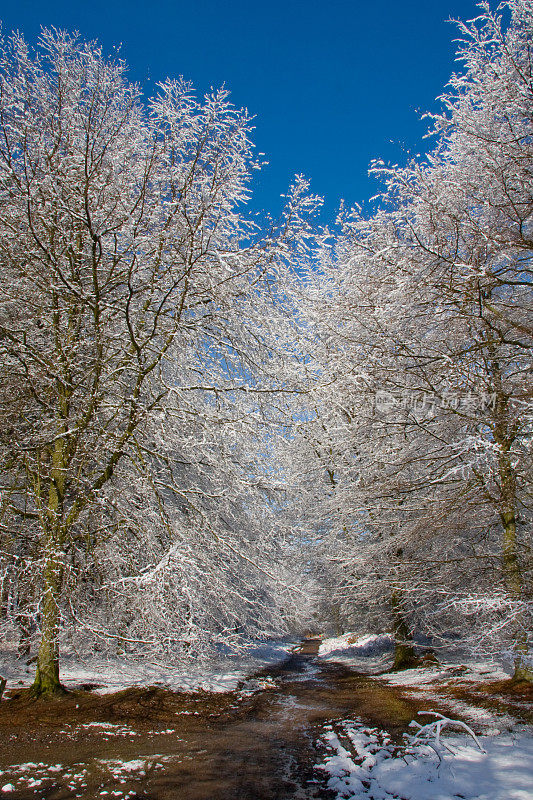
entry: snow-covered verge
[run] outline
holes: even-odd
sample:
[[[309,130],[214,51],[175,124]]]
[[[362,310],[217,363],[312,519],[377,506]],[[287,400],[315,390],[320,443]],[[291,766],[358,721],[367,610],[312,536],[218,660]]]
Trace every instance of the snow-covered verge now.
[[[446,662],[393,673],[373,675],[373,679],[400,688],[403,694],[430,701],[445,714],[468,722],[478,735],[482,751],[468,733],[444,730],[441,744],[431,740],[427,744],[408,736],[402,746],[394,745],[386,732],[353,720],[342,720],[326,727],[321,741],[329,753],[317,767],[328,775],[328,785],[340,800],[495,800],[533,800],[533,729],[505,711],[482,708],[472,702],[452,697],[445,689],[450,686],[467,688],[474,697],[473,687],[483,682],[504,680],[510,676],[502,666],[494,663],[459,663],[459,658],[447,653]],[[340,637],[323,640],[319,657],[341,662],[367,674],[382,670],[391,664],[392,640],[384,634],[360,636],[348,633]]]
[[[499,663],[492,661],[477,661],[466,659],[463,652],[449,650],[439,652],[439,662],[434,664],[430,660],[422,669],[404,670],[380,677],[393,685],[410,686],[421,686],[441,679],[446,680],[455,675],[464,673],[464,679],[469,681],[492,680],[502,680],[510,677],[512,671],[504,655]],[[394,640],[391,634],[386,633],[376,634],[360,634],[349,632],[338,637],[325,639],[321,642],[318,655],[321,659],[342,663],[359,671],[367,673],[383,672],[391,667],[393,662]],[[420,654],[425,651],[421,647]]]
[[[328,787],[335,792],[338,800],[460,800],[533,800],[533,738],[522,734],[479,737],[484,753],[477,746],[470,736],[454,734],[444,737],[447,744],[453,748],[453,753],[441,745],[434,749],[426,744],[414,742],[412,736],[403,747],[395,747],[386,733],[354,721],[347,720],[334,726],[328,726],[323,738],[329,753],[318,767],[329,776]]]
[[[360,635],[353,633],[346,633],[338,637],[325,639],[321,642],[318,655],[322,658],[339,661],[347,663],[354,659],[357,663],[360,659],[366,660],[370,658],[377,659],[391,654],[394,648],[394,639],[389,633]]]
[[[197,691],[222,692],[234,690],[240,682],[264,667],[281,662],[286,659],[296,643],[288,640],[251,644],[242,651],[198,664],[190,662],[177,666],[154,662],[143,662],[121,659],[82,659],[66,654],[61,661],[61,681],[68,688],[89,686],[99,693],[110,693],[134,686],[159,686],[176,691]],[[0,674],[7,679],[6,689],[29,687],[34,679],[35,666],[17,659],[11,651],[0,652]]]

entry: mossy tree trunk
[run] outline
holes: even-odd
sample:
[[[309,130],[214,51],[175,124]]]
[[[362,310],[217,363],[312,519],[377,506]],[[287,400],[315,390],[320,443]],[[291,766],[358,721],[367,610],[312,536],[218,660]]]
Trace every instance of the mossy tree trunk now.
[[[41,639],[38,651],[35,679],[31,690],[33,695],[37,697],[55,695],[65,691],[60,682],[59,672],[60,603],[62,594],[66,533],[64,514],[66,479],[69,458],[66,439],[68,428],[67,423],[69,398],[62,386],[58,392],[60,415],[57,437],[49,454],[51,465],[48,484],[46,511],[42,514],[44,555],[42,599],[41,604]]]
[[[501,367],[494,357],[491,363],[491,371],[495,389],[495,409],[494,440],[499,449],[498,466],[498,486],[499,490],[497,505],[503,529],[502,542],[502,568],[504,584],[510,601],[519,605],[523,602],[525,593],[524,581],[520,566],[518,547],[518,522],[517,481],[516,472],[513,462],[512,449],[517,435],[519,420],[513,418],[509,405],[509,396],[504,392]],[[529,643],[529,632],[525,614],[519,611],[514,617],[513,645],[514,649],[514,680],[526,680],[533,683],[533,669],[528,665]],[[491,345],[491,355],[495,354]]]
[[[411,668],[417,665],[418,661],[415,651],[409,627],[405,617],[403,597],[402,591],[396,586],[392,591],[390,600],[392,615],[393,633],[395,641],[394,660],[392,670],[397,671]]]
[[[517,519],[516,506],[514,498],[514,476],[508,454],[504,450],[500,458],[500,474],[503,499],[502,508],[500,514],[503,526],[502,563],[505,585],[510,600],[519,604],[523,600],[524,590],[517,549]],[[533,671],[528,664],[529,645],[528,640],[528,630],[524,614],[519,612],[515,617],[513,634],[514,642],[514,680],[526,680],[533,683]]]
[[[522,581],[516,549],[516,521],[509,515],[502,515],[504,527],[503,548],[503,568],[507,590],[511,599],[520,602],[523,596],[522,587]],[[528,638],[528,632],[523,613],[518,613],[515,618],[514,643],[514,680],[526,680],[533,683],[533,670],[528,664],[529,647]]]
[[[31,690],[33,695],[37,697],[55,695],[65,691],[60,682],[59,671],[60,602],[63,567],[60,554],[53,549],[53,544],[51,543],[43,573],[44,584],[41,613],[41,639],[37,657],[37,662],[35,679]]]

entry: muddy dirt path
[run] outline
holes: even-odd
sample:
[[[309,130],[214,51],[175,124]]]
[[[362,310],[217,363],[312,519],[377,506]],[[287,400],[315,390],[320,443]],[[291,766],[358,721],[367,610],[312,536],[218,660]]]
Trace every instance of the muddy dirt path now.
[[[0,788],[13,800],[84,798],[155,800],[307,800],[331,797],[314,765],[319,759],[315,744],[320,726],[327,720],[354,716],[400,735],[419,707],[412,701],[405,701],[393,690],[341,666],[321,663],[315,658],[318,642],[309,641],[282,664],[264,671],[245,682],[239,690],[222,695],[190,695],[157,689],[135,689],[104,696],[82,691],[51,705],[29,703],[22,697],[0,702]]]

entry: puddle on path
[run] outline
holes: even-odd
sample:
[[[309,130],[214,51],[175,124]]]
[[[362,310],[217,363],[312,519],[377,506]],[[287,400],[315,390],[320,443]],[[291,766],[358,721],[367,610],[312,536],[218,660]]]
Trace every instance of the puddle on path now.
[[[317,645],[309,643],[304,651],[290,657],[285,663],[263,672],[232,693],[194,697],[158,690],[134,690],[114,696],[81,695],[65,706],[63,701],[44,723],[35,719],[28,731],[28,715],[7,716],[9,701],[1,703],[0,787],[12,784],[14,790],[4,795],[14,800],[84,798],[147,800],[309,800],[332,797],[312,767],[319,759],[314,747],[318,729],[326,721],[355,716],[400,736],[419,707],[412,701],[402,700],[393,690],[339,665],[319,663],[313,658]],[[25,771],[11,765],[28,764]]]

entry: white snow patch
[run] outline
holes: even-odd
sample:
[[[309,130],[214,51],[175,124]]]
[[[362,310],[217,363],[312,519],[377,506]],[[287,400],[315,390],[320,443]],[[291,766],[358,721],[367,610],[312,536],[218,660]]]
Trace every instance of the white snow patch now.
[[[383,672],[392,666],[393,660],[394,641],[390,634],[364,634],[346,633],[339,637],[323,640],[319,648],[319,659],[336,662],[352,668],[361,673],[372,674]]]
[[[469,736],[455,734],[446,740],[453,748],[453,754],[438,746],[438,755],[426,745],[411,741],[411,745],[399,751],[392,748],[384,732],[367,728],[361,724],[346,721],[339,726],[339,732],[350,750],[342,744],[338,734],[330,730],[324,735],[324,742],[335,754],[328,755],[319,767],[329,775],[328,787],[336,792],[337,800],[444,800],[533,800],[533,739],[530,735],[518,734],[494,737],[482,736],[481,742],[485,752],[481,752]]]
[[[447,660],[441,664],[430,667],[426,666],[418,668],[403,670],[385,675],[381,675],[380,679],[392,685],[408,687],[412,686],[421,687],[433,683],[459,679],[463,682],[475,683],[485,681],[505,680],[509,678],[508,674],[500,665],[486,663],[470,662],[466,665]]]
[[[353,657],[358,658],[376,657],[392,651],[394,647],[394,638],[389,634],[373,634],[357,635],[353,633],[346,633],[339,637],[327,639],[323,640],[319,647],[319,657],[326,657],[333,659],[338,657],[347,658]]]
[[[79,727],[86,728],[93,728],[91,727],[106,729],[119,729],[121,726],[117,724],[108,722],[102,722],[96,721],[94,722],[84,723]]]
[[[133,759],[129,761],[111,760],[99,760],[100,764],[104,765],[114,772],[125,772],[130,773],[139,771],[145,769],[147,763],[145,759]]]
[[[516,726],[516,719],[505,712],[497,709],[489,710],[449,695],[443,698],[440,688],[441,683],[452,683],[460,687],[487,681],[506,680],[509,676],[501,666],[491,663],[472,662],[467,664],[447,663],[430,668],[424,667],[384,674],[372,678],[383,683],[402,688],[405,694],[426,699],[433,699],[445,704],[447,709],[469,721],[483,726],[486,734],[497,734],[504,730],[512,731]]]

